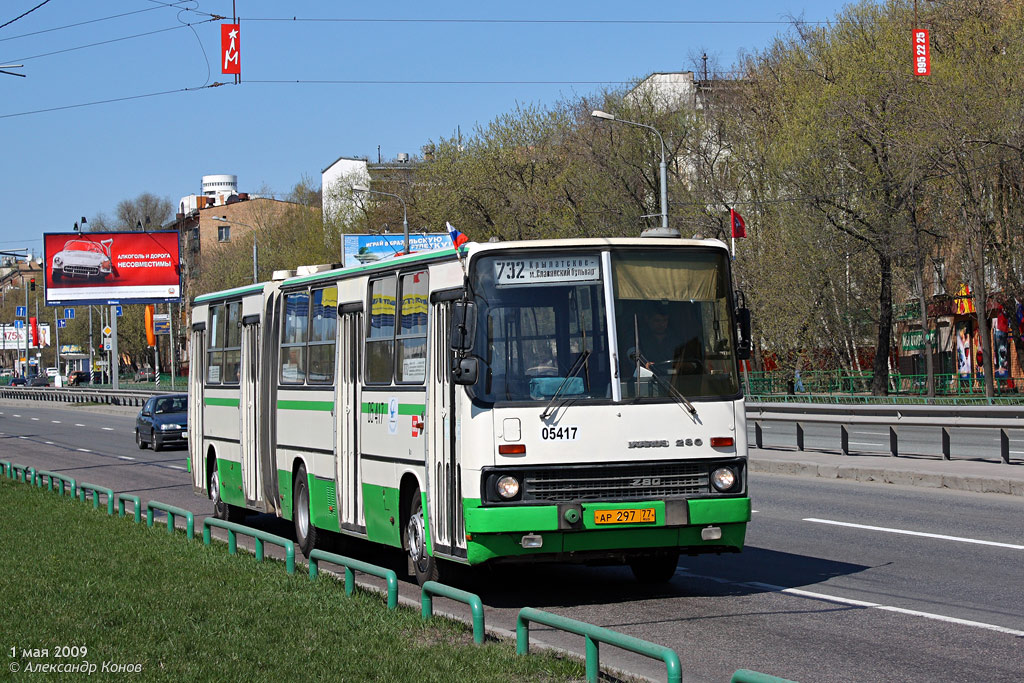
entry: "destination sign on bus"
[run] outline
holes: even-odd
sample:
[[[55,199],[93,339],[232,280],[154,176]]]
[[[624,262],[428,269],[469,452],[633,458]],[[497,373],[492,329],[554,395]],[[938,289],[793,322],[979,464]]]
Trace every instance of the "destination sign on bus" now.
[[[574,256],[570,257],[554,257],[507,259],[498,259],[494,261],[494,277],[496,286],[515,286],[547,283],[586,282],[595,282],[600,280],[600,262],[598,256]]]

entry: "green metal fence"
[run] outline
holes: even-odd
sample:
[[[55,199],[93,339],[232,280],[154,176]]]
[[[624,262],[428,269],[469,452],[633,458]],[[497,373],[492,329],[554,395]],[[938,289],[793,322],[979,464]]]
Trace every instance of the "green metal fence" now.
[[[448,586],[432,581],[426,581],[422,587],[421,592],[421,613],[424,620],[430,619],[433,614],[433,596],[438,595],[467,604],[471,608],[474,640],[475,644],[483,644],[485,637],[485,623],[483,607],[481,599],[475,594]]]
[[[94,509],[99,509],[99,496],[101,493],[106,495],[108,515],[114,515],[114,505],[115,497],[113,491],[108,488],[83,482],[78,485],[79,499],[84,503],[88,493],[92,494],[93,505]]]
[[[125,517],[125,502],[129,501],[133,503],[135,523],[141,523],[141,502],[138,496],[118,493],[116,497],[117,499],[118,517]]]
[[[175,528],[175,517],[183,517],[186,521],[186,535],[189,540],[194,539],[194,517],[192,512],[179,507],[174,506],[151,500],[147,504],[146,508],[147,516],[147,526],[151,528],[154,524],[154,510],[160,510],[166,513],[168,533],[173,533]]]
[[[344,567],[345,573],[345,591],[347,595],[352,596],[356,587],[354,575],[356,570],[387,580],[387,606],[390,611],[396,609],[398,604],[398,579],[395,571],[343,556],[331,553],[315,548],[310,554],[308,559],[310,580],[315,580],[318,575],[320,560]]]
[[[283,548],[286,554],[286,567],[289,574],[295,574],[295,549],[293,541],[263,531],[250,528],[243,525],[210,517],[204,519],[203,541],[206,546],[211,544],[211,527],[223,528],[228,531],[228,538],[229,554],[237,554],[237,533],[255,538],[255,556],[258,562],[264,560],[264,542],[268,542]]]
[[[517,618],[516,631],[517,654],[524,655],[529,653],[529,624],[533,622],[579,635],[585,637],[585,664],[588,683],[597,683],[600,671],[599,660],[599,643],[604,643],[656,659],[662,660],[666,665],[668,683],[682,683],[681,665],[677,653],[672,649],[601,627],[533,608],[526,607],[521,609]]]
[[[795,683],[794,681],[754,671],[743,669],[738,669],[733,675],[731,679],[731,683]]]

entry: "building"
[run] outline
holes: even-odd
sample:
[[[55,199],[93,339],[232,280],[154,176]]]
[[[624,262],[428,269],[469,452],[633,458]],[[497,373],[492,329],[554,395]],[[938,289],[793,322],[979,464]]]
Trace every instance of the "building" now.
[[[345,213],[355,207],[351,201],[351,186],[362,185],[377,190],[399,194],[406,198],[410,197],[416,170],[422,165],[423,161],[412,159],[408,153],[400,153],[395,160],[372,163],[363,157],[339,157],[322,170],[322,204],[324,221],[344,219]]]

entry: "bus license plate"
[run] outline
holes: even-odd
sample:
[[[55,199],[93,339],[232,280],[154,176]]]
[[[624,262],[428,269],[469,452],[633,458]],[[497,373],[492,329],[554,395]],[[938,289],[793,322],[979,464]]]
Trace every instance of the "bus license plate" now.
[[[621,509],[595,510],[594,515],[594,520],[595,524],[619,524],[642,523],[653,523],[656,521],[655,508],[643,508],[641,509]]]

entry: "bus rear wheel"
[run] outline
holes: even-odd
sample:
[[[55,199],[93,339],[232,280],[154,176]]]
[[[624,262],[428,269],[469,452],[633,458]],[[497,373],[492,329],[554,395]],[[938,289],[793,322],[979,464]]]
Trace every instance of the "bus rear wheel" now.
[[[300,466],[296,476],[294,487],[293,508],[293,517],[297,542],[304,555],[308,557],[318,542],[318,529],[311,523],[310,498],[307,473],[304,466]]]
[[[669,582],[676,572],[679,559],[678,551],[638,558],[629,563],[636,580],[641,583],[650,584],[657,584]]]
[[[417,489],[413,495],[410,501],[405,530],[405,543],[411,566],[415,575],[418,585],[422,586],[428,581],[438,581],[440,576],[438,560],[428,554],[426,546],[426,528],[420,493]]]

